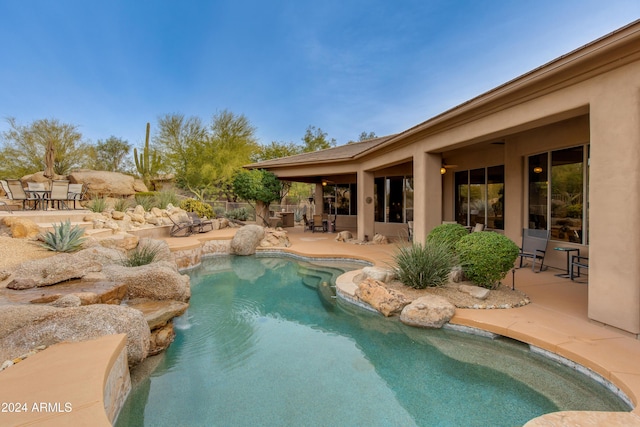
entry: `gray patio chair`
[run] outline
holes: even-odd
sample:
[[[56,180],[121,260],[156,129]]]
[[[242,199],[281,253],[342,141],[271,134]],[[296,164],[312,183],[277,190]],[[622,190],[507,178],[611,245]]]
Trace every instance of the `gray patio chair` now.
[[[86,187],[81,183],[77,184],[69,184],[68,195],[67,201],[73,201],[73,208],[76,209],[76,202],[80,202],[84,199],[86,191]]]
[[[51,191],[49,196],[49,200],[51,203],[52,208],[55,201],[59,210],[62,206],[62,209],[69,209],[66,203],[68,200],[69,185],[69,181],[65,180],[55,180],[51,182]]]
[[[184,220],[178,217],[178,215],[175,216],[171,215],[167,215],[173,224],[170,230],[170,237],[187,237],[191,235],[194,231],[193,223],[189,220]]]
[[[540,260],[540,267],[538,272],[543,271],[544,259],[546,253],[546,249],[550,235],[550,230],[532,229],[523,229],[522,246],[519,254],[520,260],[520,264],[519,268],[522,268],[523,260],[525,258],[530,258],[532,261],[532,271],[535,272],[535,268],[536,260]]]
[[[23,204],[23,210],[26,210],[27,204],[30,203],[31,205],[31,209],[35,209],[39,200],[37,196],[29,194],[23,189],[22,182],[18,179],[7,179],[6,182],[9,190],[8,194],[10,194],[12,200],[21,200]]]
[[[194,212],[187,212],[187,214],[192,223],[192,231],[200,233],[204,233],[208,231],[212,231],[214,226],[212,221],[200,218],[198,214]]]
[[[0,185],[5,194],[7,199],[12,200],[12,197],[7,183],[6,180],[0,180]],[[5,205],[10,212],[11,214],[12,212],[13,214],[11,205],[3,201],[0,201],[0,205]]]

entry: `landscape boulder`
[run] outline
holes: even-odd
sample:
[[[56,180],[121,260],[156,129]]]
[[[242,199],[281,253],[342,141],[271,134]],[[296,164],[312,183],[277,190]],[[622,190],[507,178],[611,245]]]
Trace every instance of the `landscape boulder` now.
[[[342,231],[338,233],[335,238],[335,241],[340,242],[345,242],[354,238],[351,232],[349,231]]]
[[[396,279],[397,276],[395,271],[390,268],[381,267],[377,266],[367,266],[362,269],[361,273],[360,280],[364,280],[370,278],[385,283],[389,283]]]
[[[489,295],[491,291],[489,289],[476,286],[466,285],[462,284],[458,286],[458,291],[469,295],[477,299],[481,300],[485,300]]]
[[[104,266],[102,273],[106,278],[120,283],[124,283],[127,287],[127,296],[132,299],[135,298],[142,298],[156,300],[173,300],[185,302],[189,301],[191,294],[189,276],[180,274],[177,270],[175,264],[167,261],[163,261],[141,266],[133,267],[127,267],[115,264]]]
[[[13,238],[28,239],[36,239],[42,231],[40,227],[33,221],[27,218],[22,217],[18,216],[10,216],[6,217],[2,220],[4,225],[8,227]]]
[[[61,253],[51,257],[40,259],[26,261],[19,265],[11,274],[11,281],[7,284],[7,288],[18,290],[36,287],[50,286],[68,280],[81,278],[91,272],[96,272],[101,271],[103,265],[90,259],[81,257],[76,254]]]
[[[12,359],[42,345],[46,346],[65,341],[76,342],[90,340],[106,335],[122,333],[127,334],[127,358],[130,366],[136,365],[148,356],[150,341],[150,331],[142,312],[125,306],[100,304],[87,306],[64,308],[42,307],[53,310],[36,318],[0,338],[0,360]],[[20,310],[16,307],[13,311]]]
[[[117,196],[118,197],[126,197],[135,195],[136,192],[144,192],[149,191],[141,180],[137,180],[132,176],[116,172],[85,170],[81,170],[70,173],[69,180],[72,183],[81,183],[85,184],[88,193],[92,194]]]
[[[442,297],[433,295],[418,298],[403,308],[400,317],[400,321],[405,324],[412,326],[427,328],[440,328],[452,318],[455,313],[455,306],[446,299]]]
[[[387,317],[400,312],[410,301],[405,295],[400,292],[393,289],[387,289],[381,282],[374,279],[368,278],[359,284],[355,292],[355,296],[375,309]]]
[[[233,254],[240,255],[251,255],[256,253],[256,249],[265,236],[265,231],[264,227],[256,225],[245,225],[237,231],[231,241],[231,249]]]

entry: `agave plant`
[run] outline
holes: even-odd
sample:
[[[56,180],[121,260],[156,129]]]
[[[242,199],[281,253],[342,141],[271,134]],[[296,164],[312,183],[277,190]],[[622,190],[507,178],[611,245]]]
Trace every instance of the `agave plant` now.
[[[85,238],[82,237],[84,233],[84,229],[76,225],[72,227],[69,219],[57,225],[53,225],[54,231],[48,231],[41,236],[44,242],[42,245],[46,249],[57,252],[73,252],[79,249],[84,242]]]

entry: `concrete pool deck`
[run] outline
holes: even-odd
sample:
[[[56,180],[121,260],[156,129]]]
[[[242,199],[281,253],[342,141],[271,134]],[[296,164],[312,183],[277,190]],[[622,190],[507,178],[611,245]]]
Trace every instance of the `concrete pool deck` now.
[[[526,293],[533,303],[523,307],[503,310],[483,310],[457,309],[451,323],[480,329],[518,340],[560,356],[594,372],[621,390],[635,407],[631,412],[614,413],[596,412],[571,412],[547,414],[529,422],[527,426],[561,426],[610,425],[640,426],[640,409],[637,402],[640,396],[640,342],[635,336],[589,321],[587,313],[588,289],[586,283],[578,283],[555,276],[556,270],[535,274],[528,269],[521,269],[516,272],[516,288]],[[49,425],[53,426],[86,425],[86,420],[92,420],[91,425],[109,425],[109,420],[105,414],[106,405],[96,401],[96,390],[102,390],[103,402],[108,397],[104,390],[111,367],[122,344],[121,340],[100,339],[83,343],[55,345],[0,373],[0,402],[32,402],[35,396],[38,402],[66,402],[72,400],[74,411],[54,414],[9,414],[0,412],[0,425]],[[311,257],[352,258],[363,259],[378,265],[385,265],[391,258],[395,245],[361,245],[335,242],[335,234],[303,232],[301,227],[287,228],[292,245],[283,251]],[[226,229],[183,238],[165,238],[174,252],[196,248],[209,240],[230,240],[237,229]],[[83,381],[69,382],[69,371],[94,372]],[[102,358],[80,357],[78,344],[82,344],[82,353],[103,354]],[[511,278],[507,276],[506,283],[511,285]]]

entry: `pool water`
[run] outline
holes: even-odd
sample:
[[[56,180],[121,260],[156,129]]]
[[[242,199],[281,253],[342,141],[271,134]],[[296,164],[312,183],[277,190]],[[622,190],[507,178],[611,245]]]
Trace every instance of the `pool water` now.
[[[191,271],[192,299],[187,313],[174,320],[176,340],[162,355],[154,357],[137,369],[144,370],[156,363],[155,370],[135,385],[118,418],[118,426],[515,426],[545,413],[561,410],[629,411],[628,407],[603,386],[568,368],[529,352],[528,347],[506,339],[494,340],[453,331],[412,328],[333,298],[329,286],[341,272],[363,267],[357,264],[305,262],[284,257],[230,257],[205,258],[201,266]]]

